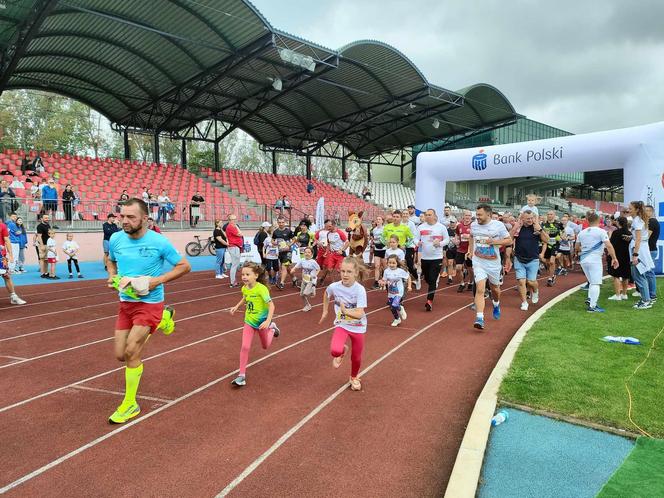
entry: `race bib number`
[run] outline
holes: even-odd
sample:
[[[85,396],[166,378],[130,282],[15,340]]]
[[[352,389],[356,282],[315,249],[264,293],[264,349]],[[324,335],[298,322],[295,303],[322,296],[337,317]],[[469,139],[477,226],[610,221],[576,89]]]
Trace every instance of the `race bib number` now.
[[[470,237],[469,234],[465,233],[462,233],[460,236],[460,240],[466,242],[464,241],[469,241]]]
[[[304,284],[305,283],[309,283],[313,280],[312,279],[311,275],[305,273],[305,274],[302,275]]]
[[[482,238],[476,239],[474,255],[481,259],[494,260],[498,258],[498,255],[495,249],[495,246],[487,244],[488,238]]]

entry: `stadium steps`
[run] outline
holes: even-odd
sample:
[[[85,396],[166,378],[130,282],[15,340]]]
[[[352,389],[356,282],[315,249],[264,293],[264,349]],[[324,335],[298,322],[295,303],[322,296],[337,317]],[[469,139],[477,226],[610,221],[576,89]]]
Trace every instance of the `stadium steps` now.
[[[264,205],[258,203],[253,199],[241,193],[237,190],[235,190],[224,184],[214,178],[209,176],[204,172],[199,172],[198,175],[204,181],[210,184],[214,187],[223,191],[234,197],[237,201],[247,205],[249,207],[257,210],[262,209]]]

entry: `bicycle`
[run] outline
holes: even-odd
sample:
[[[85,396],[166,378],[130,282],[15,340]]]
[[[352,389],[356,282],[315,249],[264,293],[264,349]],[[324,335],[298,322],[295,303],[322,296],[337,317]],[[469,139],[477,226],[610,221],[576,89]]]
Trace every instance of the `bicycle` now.
[[[195,241],[190,242],[186,244],[185,249],[186,254],[193,257],[198,256],[203,253],[207,250],[211,255],[216,255],[216,250],[214,246],[214,242],[212,237],[208,237],[204,243],[201,243],[200,236],[195,235],[194,237]]]

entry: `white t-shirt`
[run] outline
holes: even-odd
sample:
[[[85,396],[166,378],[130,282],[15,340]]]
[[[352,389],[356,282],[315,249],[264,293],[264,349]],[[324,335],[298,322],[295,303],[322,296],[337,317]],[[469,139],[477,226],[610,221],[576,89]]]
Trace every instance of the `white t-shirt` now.
[[[456,219],[453,215],[448,216],[444,216],[444,215],[440,218],[439,222],[445,226],[445,227],[449,227],[451,220]]]
[[[57,251],[56,240],[53,238],[49,238],[47,241],[47,258],[57,258]]]
[[[278,245],[271,245],[272,240],[269,236],[264,240],[264,245],[265,259],[270,260],[275,260],[279,258],[279,249]]]
[[[383,278],[386,282],[388,297],[389,298],[397,296],[403,297],[404,293],[404,281],[408,281],[409,275],[404,269],[400,268],[392,269],[386,268],[383,273]]]
[[[606,231],[596,226],[592,226],[581,231],[577,238],[577,243],[581,244],[580,262],[584,264],[602,264],[602,258],[604,250],[605,241],[609,240],[609,237]]]
[[[394,254],[397,255],[399,261],[401,261],[405,260],[405,253],[402,249],[398,248],[395,249],[387,248],[385,252],[385,259],[387,259],[390,255]]]
[[[416,227],[421,224],[421,222],[420,217],[414,214],[408,218],[408,222],[413,224]],[[411,229],[412,231],[413,227],[411,227]],[[414,231],[413,229],[413,233],[415,233]]]
[[[533,206],[525,205],[520,209],[520,213],[522,213],[527,210],[530,210],[534,215],[539,216],[539,212],[537,206]]]
[[[417,244],[416,240],[415,239],[417,236],[417,228],[415,223],[414,223],[409,219],[407,223],[408,226],[410,230],[413,235],[413,240],[409,241],[406,242],[406,246],[404,247],[410,248],[414,248]],[[418,217],[418,221],[419,223],[419,219]]]
[[[347,309],[367,308],[367,298],[366,289],[360,284],[356,282],[348,288],[340,281],[332,283],[327,289],[326,292],[329,299],[334,302],[335,312],[335,316],[334,325],[354,333],[365,333],[367,325],[366,313],[359,319],[342,316],[340,305],[343,303]]]
[[[371,229],[371,234],[374,240],[374,248],[375,248],[379,250],[383,249],[385,247],[381,240],[384,228],[384,226],[377,226]]]
[[[320,271],[320,267],[318,263],[313,259],[302,259],[292,268],[294,269],[302,268],[302,281],[305,283],[316,283],[317,278],[316,276],[318,271]]]
[[[485,242],[490,239],[503,239],[510,236],[504,224],[497,220],[491,220],[486,224],[479,224],[477,221],[471,222],[470,233],[474,243],[473,248],[472,263],[485,267],[500,267],[501,263],[498,245],[489,245]]]
[[[437,222],[432,225],[425,223],[419,225],[417,236],[420,241],[420,251],[421,259],[426,260],[430,260],[443,259],[443,255],[444,247],[448,245],[450,241],[447,227],[441,223]]]
[[[341,251],[345,243],[345,242],[341,236],[338,229],[333,231],[323,230],[318,231],[318,241],[326,248],[329,244],[330,251]]]
[[[640,231],[641,233],[641,241],[638,255],[638,259],[643,263],[644,267],[640,273],[654,268],[655,266],[650,253],[648,243],[649,236],[647,224],[638,216],[635,216],[632,221],[631,228],[633,236],[629,246],[630,252],[630,258],[634,251],[636,240],[636,233]]]
[[[69,259],[76,258],[78,252],[80,248],[79,244],[75,241],[71,241],[67,240],[63,242],[62,248],[63,252],[67,255],[67,259]],[[73,253],[73,256],[71,256],[67,253]]]

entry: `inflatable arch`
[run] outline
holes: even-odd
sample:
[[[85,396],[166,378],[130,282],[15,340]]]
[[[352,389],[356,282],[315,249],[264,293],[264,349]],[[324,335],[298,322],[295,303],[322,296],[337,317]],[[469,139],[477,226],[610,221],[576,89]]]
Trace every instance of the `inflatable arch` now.
[[[641,200],[655,207],[655,213],[662,226],[664,221],[664,122],[615,130],[479,148],[420,153],[417,157],[416,202],[417,209],[435,208],[440,214],[444,205],[445,182],[453,181],[483,180],[530,176],[541,176],[560,173],[617,169],[624,169],[624,196],[626,201]],[[658,256],[656,262],[656,272],[662,275],[664,256],[664,225],[658,243]]]

